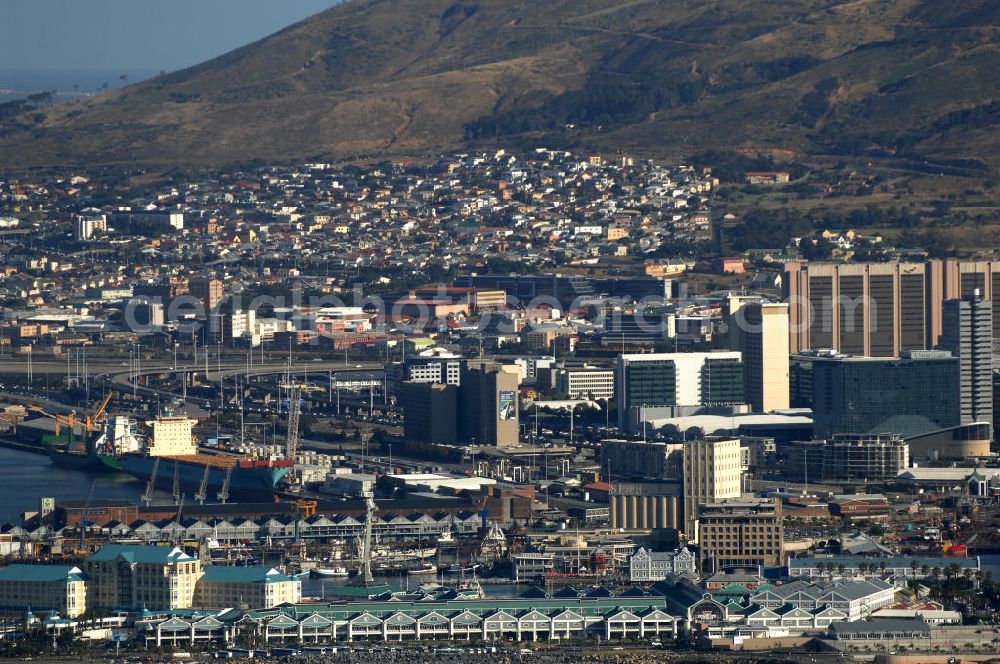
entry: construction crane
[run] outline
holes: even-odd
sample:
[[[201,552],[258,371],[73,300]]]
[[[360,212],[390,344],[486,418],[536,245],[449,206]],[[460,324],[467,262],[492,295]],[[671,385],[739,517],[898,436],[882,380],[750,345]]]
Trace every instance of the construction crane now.
[[[218,499],[221,503],[225,504],[229,497],[229,489],[233,466],[231,465],[226,469],[226,473],[220,490],[217,495]]]
[[[86,432],[91,433],[99,430],[97,423],[103,415],[107,406],[111,399],[113,394],[112,392],[108,392],[93,413],[84,416],[83,421],[78,421],[74,410],[67,415],[50,413],[39,406],[31,405],[27,406],[27,410],[38,413],[55,421],[55,432],[58,437],[61,432],[61,426],[68,426],[71,438],[75,431],[77,424],[81,424]]]
[[[87,499],[80,517],[77,523],[77,527],[80,533],[79,550],[84,556],[86,553],[86,540],[87,520],[92,502],[96,481],[96,479],[91,482]]]
[[[207,485],[210,467],[206,465],[198,490],[195,495],[195,499],[199,501],[202,506],[207,498]]]
[[[155,457],[153,466],[150,477],[148,481],[144,492],[142,496],[142,499],[148,507],[151,503],[153,498],[153,492],[161,459],[161,457]]]

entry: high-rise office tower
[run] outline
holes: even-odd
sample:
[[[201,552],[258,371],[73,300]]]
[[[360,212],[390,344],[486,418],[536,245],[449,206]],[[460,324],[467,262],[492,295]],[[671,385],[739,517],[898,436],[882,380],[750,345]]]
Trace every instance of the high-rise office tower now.
[[[768,412],[789,407],[789,319],[787,303],[748,302],[742,305],[729,319],[731,347],[742,353],[744,376],[744,391],[746,400],[755,412]]]
[[[745,404],[742,361],[740,352],[717,352],[625,354],[618,357],[615,369],[615,396],[618,408],[619,426],[623,431],[631,433],[642,430],[643,422],[656,418],[675,417],[684,414],[694,414],[704,407],[731,407]]]
[[[991,301],[980,299],[978,289],[974,289],[972,296],[944,301],[943,308],[940,347],[959,358],[960,415],[962,425],[977,422],[993,422],[993,393],[992,378],[993,314]]]
[[[895,433],[908,437],[959,425],[958,359],[946,351],[911,351],[898,358],[872,358],[835,355],[794,355],[791,361],[810,373],[810,395],[814,416],[815,435],[822,438],[841,433]]]
[[[225,295],[223,282],[216,278],[191,278],[188,283],[189,293],[201,302],[205,309],[206,315],[210,316],[216,313]]]
[[[791,353],[808,349],[832,349],[847,354],[881,357],[894,357],[907,350],[920,350],[928,347],[925,320],[927,301],[925,290],[925,266],[921,264],[879,263],[865,264],[798,263],[786,265],[783,280],[784,297],[789,306]]]
[[[789,307],[791,352],[795,353],[808,349],[832,349],[846,354],[885,357],[900,356],[904,351],[931,349],[939,344],[943,323],[943,304],[946,300],[970,297],[977,288],[982,299],[992,301],[993,339],[1000,339],[1000,297],[993,297],[994,291],[1000,296],[1000,261],[961,261],[950,259],[913,263],[786,263],[782,282],[783,296]]]
[[[712,503],[731,498],[739,498],[742,494],[742,477],[741,446],[739,438],[711,437],[703,439],[684,442],[683,463],[683,487],[684,531],[692,541],[696,538],[698,508],[699,504]]]
[[[516,366],[489,362],[469,362],[462,368],[458,396],[458,435],[460,442],[469,444],[490,445],[501,447],[517,446],[519,442],[519,420],[518,397],[519,377]]]
[[[422,442],[442,444],[454,444],[458,443],[457,430],[457,387],[453,385],[411,381],[404,381],[400,391],[400,399],[404,414],[404,439],[409,442]]]
[[[207,324],[208,335],[205,339],[221,340],[222,332],[222,314],[220,307],[225,296],[223,281],[216,278],[191,278],[188,283],[189,294],[198,300],[204,308],[204,314]]]

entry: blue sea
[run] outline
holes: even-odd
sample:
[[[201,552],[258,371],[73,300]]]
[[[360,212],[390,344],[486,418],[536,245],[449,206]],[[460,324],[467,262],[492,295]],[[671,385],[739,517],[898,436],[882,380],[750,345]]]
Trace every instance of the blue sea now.
[[[153,77],[159,74],[158,70],[136,69],[113,70],[75,69],[0,69],[0,102],[23,98],[31,94],[44,91],[55,91],[59,99],[67,99],[97,93],[107,89],[122,88],[126,83],[133,83]]]

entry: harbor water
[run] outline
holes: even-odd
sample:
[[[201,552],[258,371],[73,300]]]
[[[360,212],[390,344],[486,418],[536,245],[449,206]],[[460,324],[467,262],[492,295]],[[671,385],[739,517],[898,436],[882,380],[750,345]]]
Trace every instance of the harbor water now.
[[[53,497],[57,500],[87,500],[93,482],[93,499],[123,499],[137,504],[145,487],[143,483],[125,473],[93,473],[78,469],[56,466],[47,455],[0,447],[0,483],[3,499],[0,503],[0,522],[17,522],[22,513],[38,511],[41,497]],[[160,492],[156,495],[160,500],[169,498],[168,494]]]
[[[321,578],[307,576],[302,578],[302,593],[304,597],[335,600],[336,588],[356,582],[356,576],[348,577],[337,577]],[[385,584],[395,591],[412,590],[417,590],[421,584],[430,583],[438,583],[451,584],[459,581],[459,575],[441,574],[435,576],[374,576],[374,584],[379,585]],[[531,587],[526,584],[487,584],[481,585],[486,596],[497,598],[510,598],[519,596]],[[467,577],[464,581],[471,581],[472,577]]]

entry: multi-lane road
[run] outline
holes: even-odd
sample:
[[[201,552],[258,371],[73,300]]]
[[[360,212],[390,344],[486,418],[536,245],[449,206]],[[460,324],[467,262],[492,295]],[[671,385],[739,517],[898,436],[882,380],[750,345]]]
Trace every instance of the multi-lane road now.
[[[173,392],[135,384],[137,376],[149,376],[173,372],[191,373],[196,372],[204,374],[207,382],[216,384],[233,379],[237,376],[257,377],[289,373],[295,375],[358,372],[368,373],[384,371],[384,365],[379,362],[349,362],[318,359],[292,362],[272,360],[248,367],[243,357],[238,362],[224,357],[220,363],[217,359],[209,365],[207,375],[203,366],[192,361],[164,362],[152,363],[136,371],[120,359],[90,358],[87,363],[87,375],[93,386],[103,386],[125,393],[132,393],[154,399],[172,399],[181,396]],[[65,362],[45,360],[32,360],[30,368],[31,374],[56,375],[67,375],[67,366]],[[8,398],[65,410],[66,405],[37,393],[21,394],[11,391],[1,393]],[[11,359],[3,358],[0,362],[0,374],[11,375],[27,375],[29,371],[28,361],[24,358]],[[195,405],[209,408],[219,402],[215,399],[188,395],[187,401]]]

